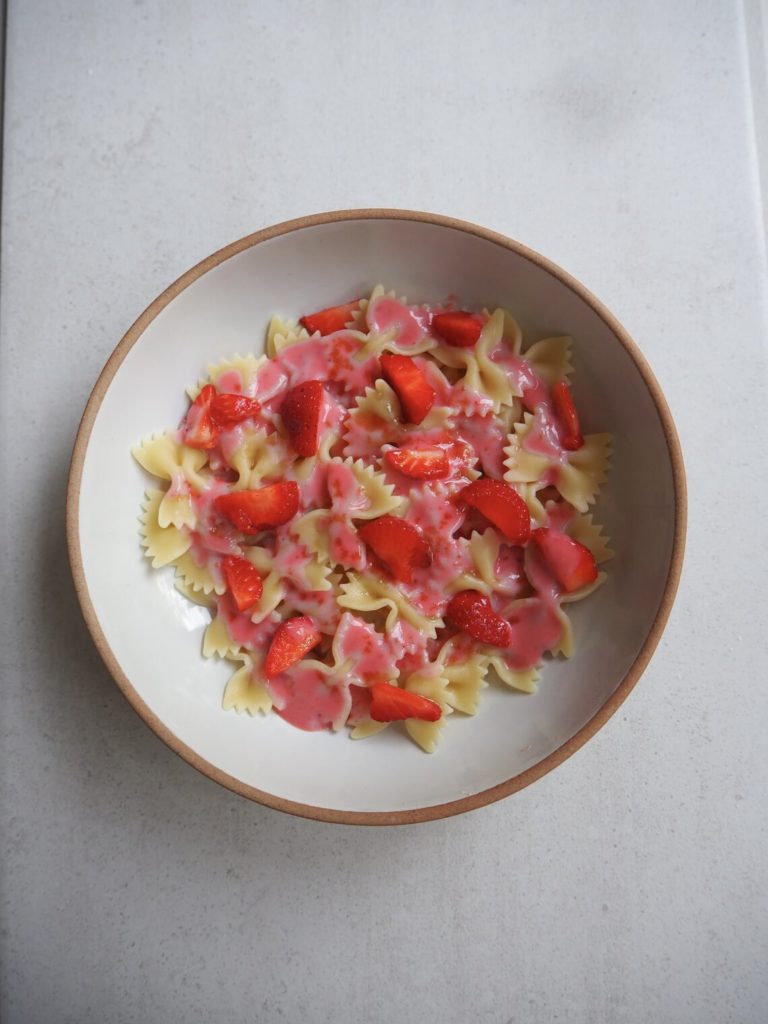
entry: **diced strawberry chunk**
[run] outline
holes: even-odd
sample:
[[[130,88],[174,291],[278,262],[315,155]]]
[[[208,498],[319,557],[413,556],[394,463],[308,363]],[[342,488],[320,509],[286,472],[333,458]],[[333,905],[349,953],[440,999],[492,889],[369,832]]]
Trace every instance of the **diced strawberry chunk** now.
[[[414,569],[429,567],[431,563],[431,552],[429,546],[420,529],[404,519],[390,515],[385,515],[367,522],[358,528],[358,534],[376,557],[395,579],[408,583],[412,582]]]
[[[299,498],[299,487],[294,481],[271,484],[260,488],[230,492],[219,496],[213,502],[215,509],[239,530],[247,534],[254,534],[266,529],[282,525],[290,520],[298,512]]]
[[[431,325],[433,332],[439,336],[446,344],[456,347],[473,347],[479,339],[483,326],[483,320],[476,315],[466,311],[455,311],[435,315],[432,319]]]
[[[321,640],[322,635],[309,616],[299,616],[287,620],[279,626],[272,640],[265,662],[265,673],[268,678],[278,675],[303,658]]]
[[[327,308],[300,318],[300,324],[311,334],[318,332],[324,336],[342,330],[352,321],[354,312],[358,309],[361,300],[357,299],[349,303]]]
[[[243,612],[254,605],[262,597],[263,587],[262,578],[255,567],[245,558],[230,555],[223,558],[221,564],[222,574],[236,606],[239,612]]]
[[[568,383],[564,380],[556,383],[552,388],[552,397],[554,408],[564,427],[564,431],[562,443],[564,448],[571,451],[577,450],[584,446],[584,440],[580,430],[579,418]]]
[[[430,722],[438,721],[442,716],[442,710],[439,704],[431,699],[388,683],[376,683],[371,687],[372,697],[370,708],[370,717],[376,722],[389,722],[416,718]]]
[[[565,592],[570,593],[594,581],[598,575],[598,569],[593,555],[587,547],[565,534],[553,529],[544,527],[534,530],[531,535],[531,539],[536,545],[547,567]]]
[[[513,544],[524,544],[530,538],[531,522],[530,514],[525,502],[515,489],[505,482],[481,476],[458,492],[457,498],[478,511],[496,527]]]
[[[433,405],[436,399],[436,392],[429,383],[425,374],[412,357],[389,353],[383,353],[380,357],[381,373],[397,394],[406,421],[415,424],[421,423]]]
[[[228,429],[254,416],[259,412],[261,407],[258,401],[247,396],[232,394],[218,394],[213,397],[210,407],[211,416],[214,423],[221,430]]]
[[[441,448],[431,447],[422,449],[408,448],[388,451],[383,455],[386,462],[405,476],[417,479],[436,479],[446,477],[450,471],[450,462],[446,451]]]
[[[449,623],[475,639],[487,644],[499,647],[509,647],[513,637],[512,629],[508,622],[494,611],[488,597],[474,590],[467,590],[457,593],[451,600],[446,611],[446,618]]]
[[[204,386],[190,407],[186,417],[183,436],[185,445],[199,449],[211,449],[216,445],[219,434],[219,430],[213,419],[211,412],[211,404],[216,395],[216,389],[210,384]]]
[[[320,431],[325,392],[322,381],[312,380],[295,386],[286,393],[280,411],[285,429],[296,453],[303,457],[315,455],[319,447]]]

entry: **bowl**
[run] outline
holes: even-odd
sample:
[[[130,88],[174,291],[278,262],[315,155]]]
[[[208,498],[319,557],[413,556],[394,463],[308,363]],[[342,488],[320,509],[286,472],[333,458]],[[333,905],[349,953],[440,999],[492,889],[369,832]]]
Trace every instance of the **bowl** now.
[[[636,684],[661,636],[679,581],[685,534],[685,479],[679,443],[667,403],[641,352],[612,314],[580,283],[545,258],[508,238],[468,223],[421,212],[373,209],[328,213],[283,223],[247,236],[204,259],[154,300],[127,332],[104,367],[87,404],[74,447],[68,490],[67,532],[73,578],[87,626],[108,669],[133,708],[171,748],[206,775],[239,794],[287,812],[335,823],[400,824],[438,818],[477,808],[522,789],[565,760],[605,724]],[[293,315],[330,305],[349,294],[365,294],[379,281],[414,300],[439,300],[454,293],[472,307],[507,306],[518,319],[528,339],[568,333],[574,340],[574,388],[586,430],[611,431],[615,440],[612,470],[596,509],[616,551],[606,584],[572,611],[578,650],[572,660],[548,662],[535,696],[487,688],[476,716],[449,723],[438,752],[427,756],[392,730],[358,743],[341,734],[300,732],[273,715],[254,718],[221,710],[221,693],[230,668],[199,653],[209,612],[186,601],[174,588],[171,569],[152,571],[139,546],[137,514],[148,479],[129,454],[138,438],[178,422],[186,408],[184,390],[210,362],[235,352],[262,352],[265,326],[274,312]]]

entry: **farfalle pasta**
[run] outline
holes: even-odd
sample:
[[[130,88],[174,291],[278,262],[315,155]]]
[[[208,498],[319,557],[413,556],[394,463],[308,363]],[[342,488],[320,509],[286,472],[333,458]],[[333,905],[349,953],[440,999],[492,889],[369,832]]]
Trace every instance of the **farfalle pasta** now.
[[[148,436],[133,448],[134,459],[155,479],[141,506],[141,542],[154,570],[172,566],[179,592],[212,613],[203,638],[203,656],[221,658],[232,666],[221,700],[223,710],[253,716],[274,712],[301,730],[346,729],[354,739],[373,736],[396,723],[423,750],[433,752],[449,718],[476,714],[489,684],[534,694],[547,657],[570,657],[575,642],[566,606],[587,596],[606,579],[601,567],[613,554],[591,510],[609,468],[610,435],[583,434],[570,390],[571,344],[565,336],[526,343],[508,310],[470,312],[454,304],[411,304],[378,286],[370,296],[293,320],[276,314],[268,326],[264,355],[238,354],[207,366],[207,376],[187,390],[191,405],[179,428]]]

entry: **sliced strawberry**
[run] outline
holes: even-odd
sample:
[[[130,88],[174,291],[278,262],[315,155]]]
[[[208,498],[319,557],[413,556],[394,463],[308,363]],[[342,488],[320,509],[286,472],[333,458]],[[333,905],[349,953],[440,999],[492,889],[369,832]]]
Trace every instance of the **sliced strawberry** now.
[[[352,320],[354,312],[359,307],[360,301],[359,299],[346,304],[330,307],[300,318],[299,323],[311,334],[318,332],[324,336],[344,329]]]
[[[404,519],[390,515],[384,515],[359,527],[358,534],[373,553],[395,579],[408,583],[412,582],[414,569],[428,567],[431,563],[431,552],[429,546],[420,529]]]
[[[239,612],[243,612],[254,605],[262,597],[263,587],[262,579],[255,567],[247,559],[236,556],[226,556],[222,559],[221,566],[222,572],[229,591]]]
[[[555,410],[565,429],[562,442],[565,449],[572,451],[577,450],[584,446],[584,440],[580,430],[579,418],[568,383],[564,380],[556,383],[552,388],[552,399]]]
[[[384,459],[394,468],[404,475],[416,479],[436,479],[446,477],[450,471],[450,464],[447,453],[444,449],[432,447],[419,449],[409,448],[387,451],[384,455]]]
[[[325,394],[322,381],[311,380],[291,388],[286,394],[280,410],[284,426],[293,447],[297,454],[304,457],[315,455],[319,447],[320,428]]]
[[[529,539],[531,527],[530,513],[525,502],[515,489],[503,481],[482,477],[458,491],[457,499],[477,510],[496,527],[512,544],[523,544]]]
[[[235,491],[220,495],[213,502],[215,509],[239,530],[244,533],[253,534],[265,529],[282,525],[290,520],[297,513],[299,502],[299,487],[294,481],[271,484],[257,489]]]
[[[254,399],[246,396],[233,394],[217,394],[212,400],[210,407],[211,416],[215,425],[220,429],[228,429],[256,415],[260,410],[260,403]]]
[[[310,616],[299,616],[287,620],[279,626],[272,640],[265,662],[265,674],[269,678],[279,674],[300,660],[321,640],[322,636]]]
[[[487,644],[500,647],[509,647],[513,637],[512,629],[508,622],[495,613],[488,598],[477,591],[467,590],[457,593],[451,600],[446,611],[446,619],[451,624],[475,639]]]
[[[210,384],[203,387],[188,411],[185,422],[184,431],[184,443],[191,447],[201,449],[212,449],[218,440],[219,430],[212,417],[211,406],[216,394],[215,388]]]
[[[429,383],[424,373],[411,357],[384,352],[379,358],[383,376],[396,392],[406,421],[415,424],[421,423],[435,402],[436,393]]]
[[[388,683],[376,683],[371,687],[372,697],[369,715],[374,721],[387,722],[416,718],[431,722],[438,721],[442,716],[442,709],[438,703],[428,698]]]
[[[447,344],[454,347],[473,347],[479,339],[483,326],[483,321],[476,315],[466,311],[454,311],[435,315],[432,319],[431,326],[434,332]]]
[[[538,548],[547,567],[565,592],[570,593],[594,581],[598,575],[598,569],[593,555],[587,547],[563,533],[549,528],[540,528],[532,531],[531,538]]]

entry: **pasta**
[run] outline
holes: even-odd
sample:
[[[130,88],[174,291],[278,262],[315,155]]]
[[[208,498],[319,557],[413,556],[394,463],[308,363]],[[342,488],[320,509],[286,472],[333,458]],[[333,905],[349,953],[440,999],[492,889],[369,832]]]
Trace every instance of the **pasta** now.
[[[201,653],[232,665],[221,699],[223,710],[256,717],[273,712],[301,730],[347,729],[354,740],[396,728],[426,752],[434,752],[450,719],[480,712],[484,688],[495,685],[535,694],[547,658],[573,656],[574,630],[566,606],[588,597],[608,579],[602,567],[614,555],[592,509],[611,462],[610,434],[581,435],[569,383],[573,371],[570,338],[557,336],[526,343],[519,324],[505,308],[473,313],[447,304],[413,304],[378,285],[370,296],[293,320],[276,314],[267,326],[264,355],[237,354],[207,365],[207,376],[188,389],[190,406],[179,428],[147,436],[131,449],[135,460],[156,482],[141,503],[140,542],[153,569],[172,567],[178,592],[210,611]]]

